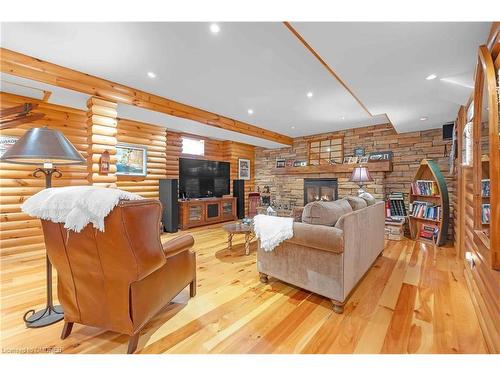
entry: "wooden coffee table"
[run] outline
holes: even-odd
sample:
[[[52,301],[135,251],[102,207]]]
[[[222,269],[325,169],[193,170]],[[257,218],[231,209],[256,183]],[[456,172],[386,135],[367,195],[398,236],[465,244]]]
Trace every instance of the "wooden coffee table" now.
[[[251,225],[239,223],[231,223],[229,224],[223,225],[223,229],[228,233],[228,248],[230,252],[232,249],[232,239],[235,234],[245,234],[245,254],[249,256],[250,250],[250,242],[255,236]]]

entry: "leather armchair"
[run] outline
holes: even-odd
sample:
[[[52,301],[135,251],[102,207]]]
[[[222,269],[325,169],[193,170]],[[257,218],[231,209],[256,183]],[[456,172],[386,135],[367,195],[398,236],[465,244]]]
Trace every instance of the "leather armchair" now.
[[[60,224],[42,219],[42,224],[47,252],[50,260],[58,272],[58,298],[64,309],[65,324],[61,336],[62,340],[69,335],[74,322],[130,335],[128,354],[136,351],[140,329],[189,284],[190,286],[190,297],[196,296],[196,268],[195,255],[191,250],[195,239],[190,235],[183,235],[162,244],[160,240],[160,231],[161,203],[157,200],[145,199],[137,201],[121,201],[105,219],[105,232],[98,231],[89,224],[79,233],[69,232]]]

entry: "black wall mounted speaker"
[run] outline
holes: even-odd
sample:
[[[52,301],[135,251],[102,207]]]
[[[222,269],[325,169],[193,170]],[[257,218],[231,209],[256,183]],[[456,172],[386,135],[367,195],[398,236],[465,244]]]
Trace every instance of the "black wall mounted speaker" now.
[[[166,232],[174,233],[178,231],[178,218],[179,214],[178,195],[178,179],[160,179],[159,182],[159,198],[163,206],[162,219],[163,230]]]
[[[245,180],[233,180],[233,197],[237,197],[237,215],[238,219],[243,219],[245,216],[245,185],[244,187]]]
[[[453,138],[453,134],[454,124],[453,122],[445,124],[442,127],[443,140],[450,140]]]

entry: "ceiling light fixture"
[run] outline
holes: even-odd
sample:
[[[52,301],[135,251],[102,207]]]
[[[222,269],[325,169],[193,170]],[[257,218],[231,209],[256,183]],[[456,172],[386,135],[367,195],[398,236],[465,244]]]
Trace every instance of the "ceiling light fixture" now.
[[[220,32],[220,28],[218,24],[214,23],[213,22],[210,26],[210,31],[214,34],[218,34]]]
[[[247,111],[249,115],[252,115],[254,113],[253,109],[248,109],[248,111]]]
[[[342,115],[341,120],[345,120],[345,116],[343,116]]]
[[[156,78],[156,74],[155,73],[150,71],[151,72],[147,72],[148,77],[152,78]]]
[[[431,74],[427,76],[426,79],[427,80],[432,80],[438,77],[437,76],[436,74],[435,74]]]
[[[425,121],[429,118],[424,116],[422,117],[420,117],[420,121]]]
[[[295,129],[295,126],[292,126],[289,128],[294,129]]]
[[[306,94],[308,98],[312,98],[313,96],[313,92],[309,92]]]

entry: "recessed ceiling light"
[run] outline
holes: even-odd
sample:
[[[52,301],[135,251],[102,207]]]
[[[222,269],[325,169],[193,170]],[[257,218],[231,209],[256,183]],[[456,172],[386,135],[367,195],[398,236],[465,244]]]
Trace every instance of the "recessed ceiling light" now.
[[[254,113],[253,109],[248,109],[248,111],[247,111],[249,115],[252,115]]]
[[[342,115],[341,120],[345,120],[345,116],[343,116]]]
[[[292,126],[289,128],[294,129],[295,129],[295,126]]]
[[[427,76],[426,79],[427,80],[432,80],[438,77],[436,76],[438,75],[433,74],[431,74]]]
[[[422,117],[420,117],[420,121],[425,121],[429,118],[424,116]]]
[[[309,98],[312,98],[313,96],[313,92],[309,92],[305,95]]]
[[[220,32],[220,28],[218,24],[214,23],[213,22],[210,26],[210,31],[215,34],[218,34]]]
[[[153,72],[147,72],[148,77],[152,78],[156,78],[156,74]]]

